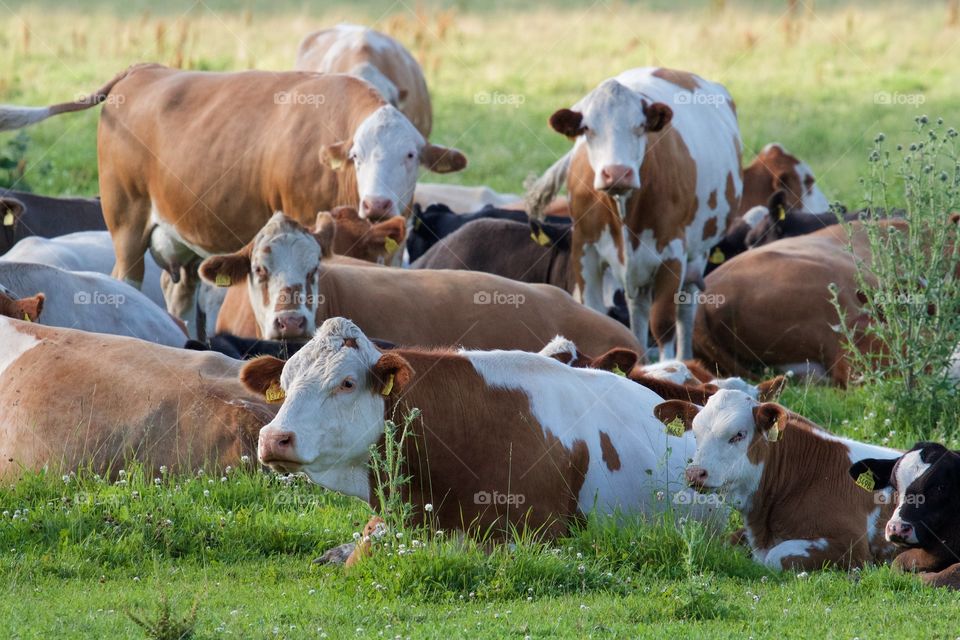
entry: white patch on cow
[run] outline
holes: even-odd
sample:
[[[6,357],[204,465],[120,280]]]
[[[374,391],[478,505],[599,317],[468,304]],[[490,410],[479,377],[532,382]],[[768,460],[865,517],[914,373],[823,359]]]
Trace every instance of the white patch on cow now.
[[[561,354],[569,354],[571,362],[577,359],[578,354],[576,345],[570,340],[560,335],[557,335],[537,353],[540,355],[553,358]]]
[[[759,396],[759,392],[756,386],[750,384],[739,377],[734,377],[713,379],[712,383],[721,389],[734,390],[742,392],[749,396],[752,400],[757,400]]]
[[[683,362],[678,360],[668,360],[661,362],[643,366],[641,370],[643,374],[655,379],[668,381],[673,383],[682,385],[690,383],[695,380],[694,376]]]
[[[752,229],[765,218],[769,216],[769,210],[766,206],[758,205],[745,212],[740,218]]]
[[[515,194],[497,192],[487,186],[465,186],[435,183],[421,183],[415,187],[414,202],[424,209],[433,204],[444,204],[456,213],[470,213],[478,211],[485,206],[489,205],[501,208],[522,202],[522,197]]]
[[[154,259],[161,268],[169,269],[179,265],[183,265],[188,263],[198,256],[203,259],[214,255],[209,251],[185,239],[174,226],[163,218],[155,204],[151,201],[150,221],[153,226],[150,235],[149,249]]]
[[[758,402],[742,391],[722,389],[708,399],[707,403],[694,419],[692,425],[696,441],[696,452],[693,458],[693,465],[705,469],[708,475],[703,487],[726,496],[736,508],[744,510],[748,509],[753,496],[759,487],[764,465],[751,463],[746,455],[757,427],[752,409],[757,406]]]
[[[366,117],[356,129],[349,156],[355,166],[361,207],[359,212],[361,217],[367,217],[362,204],[365,198],[381,198],[391,200],[391,215],[400,215],[413,199],[419,168],[419,155],[427,142],[403,114],[394,107],[387,105],[376,110]]]
[[[12,365],[25,353],[34,347],[40,344],[40,340],[30,334],[19,331],[16,322],[7,317],[0,317],[0,343],[3,347],[0,351],[0,377],[2,377],[5,371]]]
[[[796,169],[801,185],[804,190],[802,200],[803,212],[814,214],[823,213],[829,211],[830,205],[829,201],[817,184],[812,170],[807,163],[801,161],[796,167]],[[815,180],[808,186],[807,184],[808,180]]]
[[[843,444],[848,450],[848,457],[851,465],[868,458],[885,459],[895,459],[901,456],[902,452],[891,448],[880,446],[840,437],[818,428],[813,428],[812,431],[817,434],[823,439]]]
[[[895,468],[895,478],[898,503],[888,523],[895,524],[910,523],[903,520],[901,514],[908,488],[925,473],[931,467],[931,463],[925,463],[922,459],[920,451],[910,451],[902,456]],[[915,528],[905,541],[909,544],[915,544],[917,540]]]
[[[800,557],[804,558],[809,557],[811,552],[817,550],[823,550],[827,548],[828,544],[827,540],[823,538],[812,540],[796,539],[782,542],[764,552],[762,559],[758,558],[756,552],[754,556],[757,561],[762,563],[769,568],[776,571],[784,570],[783,560],[790,557]]]
[[[880,521],[881,511],[881,507],[878,506],[867,515],[866,522],[866,538],[871,548],[874,549],[874,542],[877,538],[877,534],[883,530],[884,524]],[[885,498],[889,499],[891,491],[887,488],[881,492]]]

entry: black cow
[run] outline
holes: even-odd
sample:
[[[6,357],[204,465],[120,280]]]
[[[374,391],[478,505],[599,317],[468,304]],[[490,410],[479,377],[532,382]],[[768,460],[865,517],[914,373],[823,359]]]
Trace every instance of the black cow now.
[[[204,341],[189,339],[183,347],[190,350],[218,352],[238,360],[245,360],[264,355],[268,355],[285,360],[298,351],[305,345],[308,341],[265,340],[246,338],[226,333],[219,333]],[[373,343],[378,347],[385,350],[392,349],[397,345],[384,340],[372,339]]]
[[[960,590],[960,452],[952,451],[937,443],[920,442],[898,459],[865,459],[852,466],[849,473],[863,488],[879,491],[891,486],[895,493],[896,508],[885,528],[885,538],[906,550],[895,558],[894,565],[902,570],[920,572],[924,582],[936,586],[945,586]]]
[[[96,230],[106,230],[99,199],[79,198],[53,198],[18,191],[0,190],[0,255],[4,254],[18,241],[28,236],[55,237],[79,231]]]

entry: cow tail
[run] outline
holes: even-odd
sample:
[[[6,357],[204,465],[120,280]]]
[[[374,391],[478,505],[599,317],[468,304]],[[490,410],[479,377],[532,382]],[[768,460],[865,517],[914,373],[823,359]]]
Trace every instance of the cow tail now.
[[[565,185],[571,161],[575,147],[574,147],[552,165],[541,177],[530,180],[524,185],[526,190],[524,200],[528,215],[531,220],[543,221],[544,212],[547,206],[556,196]]]

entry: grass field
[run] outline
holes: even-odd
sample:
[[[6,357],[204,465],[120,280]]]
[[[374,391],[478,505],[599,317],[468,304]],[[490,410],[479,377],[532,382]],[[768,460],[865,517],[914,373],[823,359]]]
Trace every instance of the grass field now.
[[[99,482],[87,473],[75,478],[32,476],[0,492],[0,635],[13,638],[88,637],[143,638],[144,634],[125,613],[154,617],[164,596],[180,616],[196,605],[195,637],[582,637],[954,637],[960,627],[960,598],[953,592],[929,590],[884,568],[808,575],[773,575],[754,565],[743,552],[700,537],[697,530],[635,525],[618,529],[596,523],[547,549],[527,541],[489,554],[440,539],[404,556],[381,554],[352,573],[311,564],[312,559],[364,526],[369,507],[298,482],[286,483],[248,468],[218,477],[140,478],[133,470],[122,485]],[[951,24],[945,2],[801,2],[792,18],[783,2],[667,2],[526,3],[298,2],[283,0],[171,2],[158,9],[145,2],[8,2],[0,3],[0,102],[44,105],[88,92],[131,63],[152,60],[200,69],[289,69],[299,38],[313,28],[343,20],[367,22],[396,36],[413,50],[425,67],[435,106],[435,141],[460,147],[471,158],[468,170],[442,179],[518,192],[526,175],[545,169],[570,144],[545,125],[552,110],[569,105],[601,80],[627,67],[657,64],[692,70],[727,85],[737,102],[747,155],[777,139],[812,165],[827,196],[857,206],[871,140],[882,130],[892,142],[905,138],[915,116],[924,113],[960,125],[960,26]],[[28,130],[21,184],[46,194],[96,194],[96,110],[53,119]],[[783,403],[836,432],[896,446],[911,446],[916,435],[940,436],[926,424],[889,424],[866,390],[789,389]],[[0,149],[15,138],[3,133]]]

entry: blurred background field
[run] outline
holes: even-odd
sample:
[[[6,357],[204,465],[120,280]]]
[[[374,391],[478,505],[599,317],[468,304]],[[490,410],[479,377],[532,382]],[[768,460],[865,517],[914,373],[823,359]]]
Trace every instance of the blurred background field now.
[[[197,70],[291,69],[298,41],[311,30],[342,21],[365,23],[394,35],[412,50],[425,69],[435,108],[434,140],[462,148],[471,160],[468,170],[439,179],[519,192],[526,177],[547,167],[570,143],[547,127],[546,119],[554,109],[569,105],[606,77],[634,66],[661,65],[690,70],[726,84],[736,100],[748,158],[768,141],[780,141],[812,165],[829,197],[856,207],[863,195],[858,183],[872,139],[879,131],[896,141],[910,126],[914,115],[942,116],[949,125],[960,121],[960,67],[956,63],[960,24],[954,2],[723,1],[719,0],[575,3],[462,0],[458,2],[322,2],[218,0],[162,3],[112,0],[85,2],[4,2],[0,27],[0,103],[41,104],[66,100],[93,90],[132,62],[153,61]],[[96,193],[96,110],[54,119],[28,131],[24,182],[37,193]],[[14,137],[3,133],[0,148]]]

